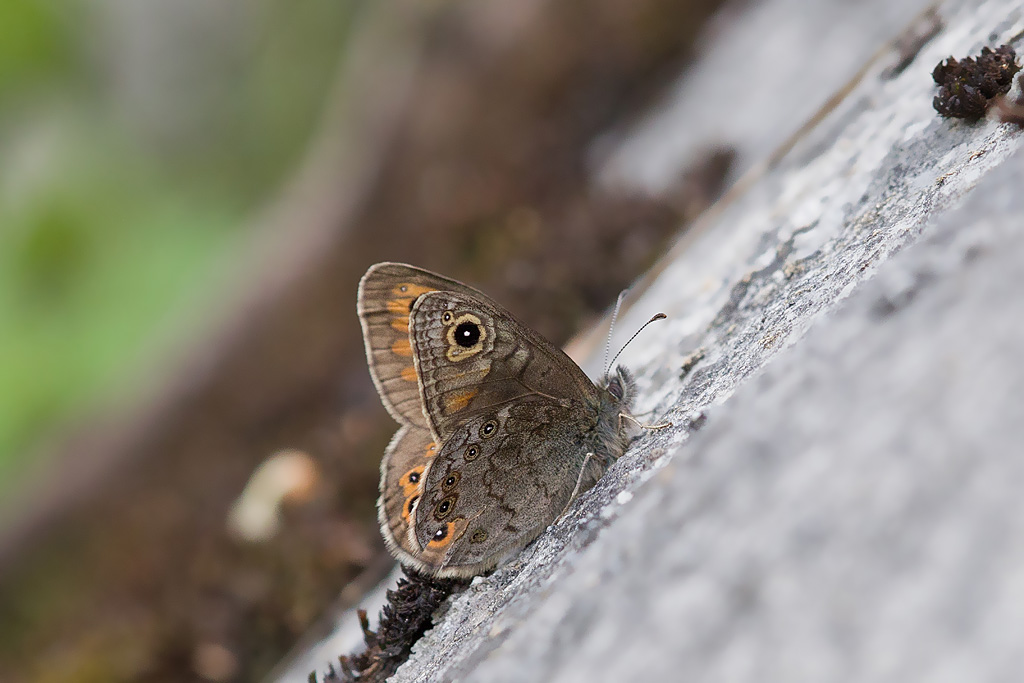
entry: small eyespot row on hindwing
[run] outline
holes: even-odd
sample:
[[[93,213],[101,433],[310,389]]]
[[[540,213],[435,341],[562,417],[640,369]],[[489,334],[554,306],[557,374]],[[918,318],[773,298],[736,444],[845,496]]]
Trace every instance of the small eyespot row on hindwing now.
[[[492,437],[497,433],[499,425],[498,421],[494,419],[490,419],[481,426],[479,433],[480,438],[487,439]]]
[[[455,529],[455,522],[449,522],[436,529],[428,542],[427,547],[436,550],[450,545],[455,539],[453,532]]]
[[[459,471],[455,470],[448,475],[442,484],[442,488],[446,493],[457,486],[461,478],[461,474]]]
[[[419,491],[422,476],[424,469],[424,465],[420,465],[413,468],[403,475],[399,483],[403,491],[403,495],[407,498],[415,494]]]
[[[441,521],[450,514],[456,503],[458,497],[457,494],[453,494],[446,497],[435,506],[434,517],[436,520]]]
[[[482,528],[477,528],[473,533],[470,539],[471,543],[477,544],[478,543],[482,543],[487,540],[488,534],[486,530]]]
[[[479,455],[480,451],[478,445],[473,444],[468,446],[464,454],[464,460],[467,462],[471,462],[475,460]]]

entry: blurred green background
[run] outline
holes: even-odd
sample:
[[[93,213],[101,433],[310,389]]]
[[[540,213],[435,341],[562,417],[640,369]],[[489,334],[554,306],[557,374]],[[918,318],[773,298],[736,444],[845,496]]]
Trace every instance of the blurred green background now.
[[[26,468],[34,446],[53,428],[100,403],[129,397],[163,351],[200,325],[211,294],[225,285],[233,254],[245,240],[245,226],[297,162],[328,94],[357,3],[335,0],[4,0],[0,5],[0,497]]]

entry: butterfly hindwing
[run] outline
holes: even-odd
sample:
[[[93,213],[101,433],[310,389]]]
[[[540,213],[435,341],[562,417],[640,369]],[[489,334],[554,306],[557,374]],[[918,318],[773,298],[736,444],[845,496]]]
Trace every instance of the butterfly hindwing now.
[[[587,460],[588,445],[575,436],[581,425],[574,423],[575,411],[545,397],[531,396],[479,414],[462,423],[449,438],[429,466],[414,522],[415,541],[427,563],[452,575],[471,576],[495,565],[533,540],[566,508],[579,482],[587,489],[602,474],[595,461]]]
[[[387,447],[381,466],[380,493],[377,504],[379,524],[388,549],[407,564],[419,569],[431,569],[419,559],[420,549],[411,538],[410,531],[413,527],[415,511],[422,493],[426,470],[438,450],[429,431],[423,428],[406,425],[399,429]]]

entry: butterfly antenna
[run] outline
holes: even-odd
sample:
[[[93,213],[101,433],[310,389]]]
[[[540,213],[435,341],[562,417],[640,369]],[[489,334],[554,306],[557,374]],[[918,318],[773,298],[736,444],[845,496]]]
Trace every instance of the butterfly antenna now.
[[[606,373],[613,366],[615,362],[628,345],[648,326],[653,322],[667,318],[666,314],[662,313],[658,313],[649,320],[620,348],[619,352],[615,355],[610,364],[606,368]]]
[[[606,376],[611,366],[608,362],[614,328],[616,323],[619,312],[628,290],[626,289],[619,294],[614,308],[609,327],[604,357],[604,361],[605,365],[603,373]]]

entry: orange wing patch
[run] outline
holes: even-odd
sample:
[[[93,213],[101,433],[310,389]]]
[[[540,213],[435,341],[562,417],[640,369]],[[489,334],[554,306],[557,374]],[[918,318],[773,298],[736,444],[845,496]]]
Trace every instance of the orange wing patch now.
[[[394,314],[403,316],[407,319],[410,312],[413,301],[421,295],[433,291],[437,291],[436,289],[420,285],[416,285],[411,283],[401,283],[392,289],[393,298],[387,301],[387,309]]]
[[[428,549],[433,550],[440,550],[450,545],[455,538],[455,521],[448,523],[443,537],[439,539],[433,537],[428,543]]]
[[[403,298],[388,300],[386,305],[389,312],[393,314],[400,315],[404,314],[407,318],[409,311],[409,306],[413,298],[409,297],[407,298]]]
[[[386,302],[386,309],[395,316],[391,322],[391,328],[404,335],[391,346],[392,352],[398,356],[409,357],[413,355],[410,341],[408,337],[409,331],[409,318],[413,302],[423,294],[437,290],[433,288],[411,283],[400,283],[391,289],[392,298]],[[400,372],[401,379],[414,384],[417,380],[417,376],[414,366],[408,366]]]
[[[392,292],[395,297],[406,297],[415,298],[423,294],[437,290],[436,288],[410,283],[400,283],[393,288]]]
[[[419,492],[421,487],[421,482],[424,469],[424,466],[420,465],[409,470],[400,480],[403,491],[404,497],[408,499]]]
[[[470,389],[464,392],[451,394],[445,396],[444,400],[446,412],[453,413],[463,410],[478,393],[478,389]]]
[[[404,338],[396,341],[392,346],[392,352],[399,356],[408,357],[412,357],[412,351],[411,344],[408,338]]]
[[[405,500],[403,506],[402,517],[407,524],[411,524],[411,517],[422,490],[422,478],[426,466],[421,465],[411,469],[402,476],[400,482]],[[436,443],[432,442],[425,448],[424,457],[428,458],[433,458],[437,453]]]
[[[445,554],[450,546],[464,534],[470,522],[464,517],[457,517],[439,529],[441,533],[435,532],[423,550],[422,558],[427,563],[436,567],[444,566]]]
[[[419,498],[419,494],[415,494],[406,499],[402,511],[402,517],[406,524],[411,526],[413,524],[412,519],[412,515],[415,508],[415,505]]]

